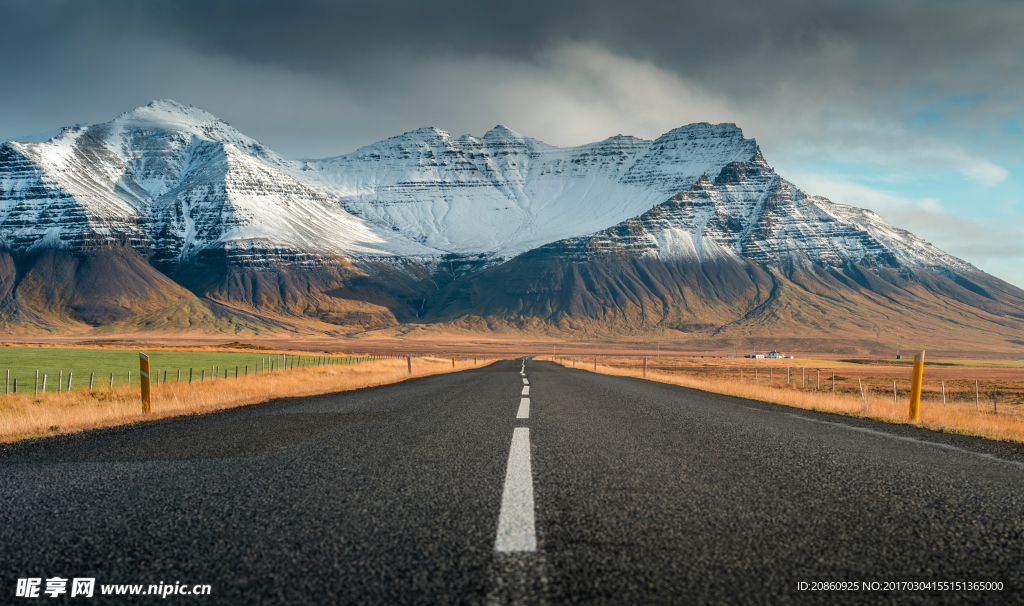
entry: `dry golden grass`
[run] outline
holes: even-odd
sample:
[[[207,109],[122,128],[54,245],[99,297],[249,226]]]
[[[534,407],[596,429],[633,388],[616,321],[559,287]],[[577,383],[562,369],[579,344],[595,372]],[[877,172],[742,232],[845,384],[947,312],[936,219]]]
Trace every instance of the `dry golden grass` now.
[[[152,413],[142,414],[139,387],[116,387],[112,390],[74,390],[60,394],[49,393],[39,396],[28,394],[0,395],[0,443],[187,414],[196,414],[267,401],[273,398],[303,396],[356,389],[398,382],[410,378],[457,371],[487,364],[485,358],[457,360],[428,357],[412,359],[412,375],[408,372],[406,359],[381,360],[341,366],[326,366],[280,371],[235,379],[209,379],[189,385],[171,382],[152,386]]]
[[[705,378],[698,373],[675,372],[648,368],[645,379],[699,389],[710,392],[769,402],[800,408],[875,419],[892,423],[909,424],[950,433],[979,436],[991,439],[1024,442],[1024,415],[1015,407],[1000,408],[998,414],[992,411],[991,399],[982,410],[977,410],[975,401],[952,401],[945,405],[931,401],[921,401],[920,423],[912,423],[908,420],[909,402],[905,391],[895,403],[891,394],[884,396],[868,393],[862,398],[859,394],[837,393],[799,389],[796,385],[755,383],[748,381],[742,383],[732,378],[717,377],[710,374]],[[610,375],[642,377],[642,360],[616,357],[611,365],[597,364],[597,372]],[[568,367],[572,367],[572,359],[548,357],[538,359],[554,361]],[[592,359],[578,362],[577,367],[590,371],[594,370]]]

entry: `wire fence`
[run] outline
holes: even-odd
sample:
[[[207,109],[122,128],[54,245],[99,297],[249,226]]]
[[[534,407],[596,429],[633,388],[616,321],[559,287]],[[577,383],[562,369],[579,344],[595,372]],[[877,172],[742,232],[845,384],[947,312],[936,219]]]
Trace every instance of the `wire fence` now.
[[[690,364],[669,358],[608,356],[599,357],[577,357],[562,359],[579,368],[592,368],[599,360],[601,365],[644,372],[644,369],[682,375],[694,379],[718,379],[807,392],[823,392],[864,397],[890,397],[895,402],[903,402],[909,398],[911,386],[911,369],[883,367],[873,373],[867,368],[835,367],[818,367],[760,364],[720,366],[711,364]],[[977,409],[1006,413],[1024,412],[1024,369],[963,367],[931,366],[926,362],[921,398],[922,403],[952,406],[970,405]],[[993,373],[1011,376],[998,377],[984,376]]]
[[[168,365],[161,366],[161,355],[157,353],[150,356],[151,384],[156,385],[166,383],[182,383],[191,384],[197,382],[255,377],[261,374],[327,366],[341,366],[401,357],[393,354],[373,354],[358,356],[306,356],[287,354],[275,354],[256,357],[251,356],[228,363],[224,361],[200,366]],[[4,394],[31,394],[64,393],[76,390],[102,391],[124,386],[139,386],[141,379],[137,363],[132,367],[92,369],[80,363],[71,362],[64,365],[43,366],[31,370],[23,365],[9,367],[4,370]],[[182,357],[182,352],[175,352],[173,356],[167,356],[172,360]],[[132,359],[137,360],[137,354],[132,352]]]

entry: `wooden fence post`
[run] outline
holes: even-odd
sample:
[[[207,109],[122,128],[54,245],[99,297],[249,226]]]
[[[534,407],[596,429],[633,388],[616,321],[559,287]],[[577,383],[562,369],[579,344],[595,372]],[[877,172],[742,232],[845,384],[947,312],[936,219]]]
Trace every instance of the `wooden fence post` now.
[[[925,354],[924,350],[915,356],[913,369],[911,390],[909,414],[909,419],[914,422],[918,422],[920,418],[920,402],[923,379],[923,365]]]
[[[142,410],[143,414],[149,414],[151,411],[151,397],[150,374],[150,361],[147,355],[140,352],[140,380],[141,388]]]
[[[646,377],[647,371],[647,359],[645,356],[643,359],[643,377]]]
[[[412,372],[411,365],[411,356],[407,356],[407,364],[408,374],[412,375],[411,374]]]

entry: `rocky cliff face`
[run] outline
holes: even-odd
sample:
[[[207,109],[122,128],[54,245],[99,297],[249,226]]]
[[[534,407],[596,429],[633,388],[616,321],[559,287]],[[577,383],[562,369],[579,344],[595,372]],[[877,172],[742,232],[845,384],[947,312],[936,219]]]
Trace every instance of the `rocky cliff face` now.
[[[809,196],[770,169],[758,150],[752,160],[727,164],[713,180],[705,174],[689,187],[640,215],[591,235],[572,238],[552,246],[574,256],[623,255],[655,256],[663,260],[684,259],[699,262],[722,257],[742,258],[762,266],[778,268],[809,262],[841,271],[853,264],[885,267],[904,273],[923,268],[939,271],[947,275],[980,273],[973,266],[945,253],[910,233],[893,227],[872,212],[834,203],[824,198]]]
[[[6,142],[0,148],[0,320],[34,326],[81,322],[101,326],[139,316],[173,318],[187,327],[189,314],[205,314],[208,326],[286,325],[288,318],[338,325],[347,331],[424,320],[492,324],[622,333],[667,329],[720,334],[762,322],[762,330],[777,330],[779,306],[800,307],[802,325],[819,321],[825,307],[844,308],[865,327],[935,301],[930,318],[974,316],[981,323],[1019,331],[1024,293],[865,211],[811,196],[778,175],[735,124],[690,124],[650,141],[622,135],[574,148],[557,148],[499,126],[481,136],[454,137],[434,127],[412,131],[335,158],[302,161],[281,156],[204,111],[170,101],[156,101],[101,125],[67,127],[51,138]],[[105,268],[125,274],[118,280],[103,279]],[[99,291],[103,303],[87,303]]]

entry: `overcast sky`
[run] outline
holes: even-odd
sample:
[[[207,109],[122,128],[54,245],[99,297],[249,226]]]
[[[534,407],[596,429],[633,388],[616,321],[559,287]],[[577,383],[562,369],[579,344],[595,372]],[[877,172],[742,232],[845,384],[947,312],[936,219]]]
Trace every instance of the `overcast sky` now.
[[[171,1],[159,2],[7,1],[0,11],[0,140],[84,122],[98,123],[157,98],[170,98],[208,110],[279,152],[296,157],[330,157],[421,126],[437,126],[454,134],[481,134],[498,123],[555,145],[576,145],[621,133],[650,138],[691,121],[733,122],[758,141],[769,164],[808,192],[877,211],[886,219],[1020,287],[1024,281],[1024,2],[725,1],[698,3],[585,0],[577,2],[481,2]]]

